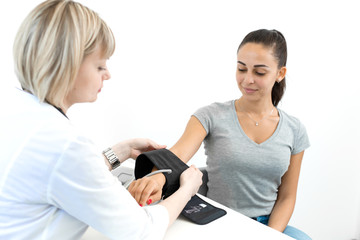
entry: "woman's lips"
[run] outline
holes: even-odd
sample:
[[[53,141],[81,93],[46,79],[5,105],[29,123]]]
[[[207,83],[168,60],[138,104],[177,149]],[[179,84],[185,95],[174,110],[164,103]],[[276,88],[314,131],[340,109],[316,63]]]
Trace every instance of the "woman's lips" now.
[[[245,92],[249,94],[253,93],[257,91],[256,89],[246,88],[244,88]]]
[[[98,93],[100,93],[103,87],[103,83],[98,91]]]

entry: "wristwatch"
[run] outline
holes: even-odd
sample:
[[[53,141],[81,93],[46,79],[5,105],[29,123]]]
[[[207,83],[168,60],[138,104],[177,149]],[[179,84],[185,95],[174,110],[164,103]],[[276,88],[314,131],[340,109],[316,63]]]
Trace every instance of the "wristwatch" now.
[[[110,164],[110,165],[112,169],[112,170],[120,166],[121,163],[120,162],[118,158],[114,152],[111,148],[108,148],[106,149],[102,152],[103,154],[106,158]]]

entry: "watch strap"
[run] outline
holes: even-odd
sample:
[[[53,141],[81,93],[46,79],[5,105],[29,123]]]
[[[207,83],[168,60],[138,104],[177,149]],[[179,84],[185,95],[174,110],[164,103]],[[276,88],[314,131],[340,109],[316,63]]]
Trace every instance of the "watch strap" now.
[[[121,163],[120,162],[118,158],[114,152],[111,148],[108,148],[106,149],[102,152],[103,154],[106,158],[110,164],[110,165],[112,169],[112,170],[120,166]]]

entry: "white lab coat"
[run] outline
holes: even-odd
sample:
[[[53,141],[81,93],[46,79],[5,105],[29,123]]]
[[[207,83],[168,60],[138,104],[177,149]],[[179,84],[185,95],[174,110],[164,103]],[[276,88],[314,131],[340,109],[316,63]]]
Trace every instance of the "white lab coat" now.
[[[130,194],[108,170],[101,154],[91,141],[74,128],[68,119],[52,106],[45,103],[39,103],[38,99],[32,95],[15,88],[5,109],[1,109],[0,126],[0,239],[79,239],[86,230],[88,225],[112,239],[162,239],[168,226],[169,217],[166,208],[160,205],[141,208]]]

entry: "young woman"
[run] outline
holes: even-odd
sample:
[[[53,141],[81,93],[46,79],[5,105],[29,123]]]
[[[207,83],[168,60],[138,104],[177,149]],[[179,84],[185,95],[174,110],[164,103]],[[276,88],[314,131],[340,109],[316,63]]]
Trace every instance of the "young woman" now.
[[[207,197],[217,201],[247,216],[262,222],[273,228],[298,239],[310,239],[307,235],[298,230],[287,225],[294,209],[301,164],[305,149],[310,146],[305,128],[298,119],[289,115],[277,108],[285,90],[285,82],[287,54],[287,48],[285,38],[279,31],[262,29],[249,33],[238,47],[237,58],[236,81],[242,95],[239,99],[233,100],[223,103],[215,103],[197,110],[190,119],[182,136],[170,150],[185,162],[189,161],[203,142],[207,157],[208,187]],[[158,175],[151,178],[143,179],[133,182],[129,189],[138,202],[143,203],[149,198],[157,200],[161,195],[161,190],[164,183],[164,176]],[[145,194],[147,189],[155,189],[149,194]]]
[[[11,106],[2,108],[0,132],[0,149],[1,153],[0,166],[0,239],[79,239],[89,225],[111,239],[162,239],[167,228],[177,217],[188,201],[197,191],[201,183],[202,174],[197,168],[191,167],[181,175],[181,186],[175,194],[155,206],[141,207],[121,184],[108,170],[129,158],[135,158],[142,152],[166,147],[147,139],[133,139],[121,142],[106,150],[102,155],[88,138],[72,126],[66,115],[68,109],[75,103],[95,101],[103,85],[103,81],[111,77],[106,65],[107,60],[114,52],[115,42],[111,31],[104,21],[94,12],[80,4],[67,0],[49,0],[39,5],[27,16],[17,34],[14,46],[15,71],[23,89],[14,89],[9,100]]]

